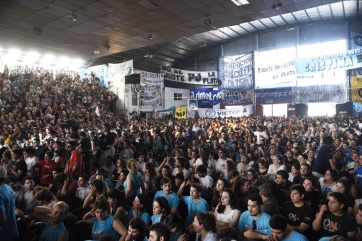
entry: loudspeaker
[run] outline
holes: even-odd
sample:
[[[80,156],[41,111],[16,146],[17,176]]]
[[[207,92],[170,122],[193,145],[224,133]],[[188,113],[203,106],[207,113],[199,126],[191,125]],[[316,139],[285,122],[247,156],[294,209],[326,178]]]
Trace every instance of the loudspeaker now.
[[[336,115],[344,114],[345,115],[349,116],[353,116],[353,102],[345,102],[347,103],[340,104],[336,104]]]
[[[298,116],[308,116],[308,105],[304,104],[295,104],[295,115]]]

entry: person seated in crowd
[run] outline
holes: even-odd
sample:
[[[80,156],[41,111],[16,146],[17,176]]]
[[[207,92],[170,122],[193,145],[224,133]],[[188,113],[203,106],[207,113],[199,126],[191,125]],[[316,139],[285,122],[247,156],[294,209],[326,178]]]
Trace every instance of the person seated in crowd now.
[[[304,201],[309,205],[310,205],[315,213],[317,212],[319,205],[323,200],[322,196],[319,191],[316,190],[316,182],[314,177],[306,177],[303,183],[303,186],[306,191],[304,195]]]
[[[163,223],[154,223],[156,224],[152,224],[149,228],[149,237],[148,241],[166,241],[170,240],[171,235],[171,231],[167,225]]]
[[[279,214],[279,208],[278,203],[274,196],[273,195],[273,189],[267,182],[259,187],[259,194],[263,200],[262,211],[272,217],[273,215],[278,214]]]
[[[133,218],[129,223],[128,228],[128,232],[125,241],[148,241],[147,234],[147,227],[143,220],[140,218]]]
[[[138,194],[132,203],[132,207],[129,211],[128,216],[129,220],[128,221],[133,219],[134,218],[141,218],[146,225],[148,227],[151,222],[151,217],[150,212],[151,208],[149,204],[148,200],[146,196],[142,194]]]
[[[261,207],[263,203],[262,198],[257,194],[253,194],[248,197],[247,206],[248,204],[248,210],[242,213],[239,220],[237,227],[239,231],[239,239],[245,238],[250,239],[265,239],[272,234],[270,228],[269,224],[270,216],[262,211]]]
[[[48,186],[52,181],[54,177],[53,177],[52,173],[54,168],[57,164],[52,160],[53,156],[53,152],[49,151],[44,154],[44,160],[41,160],[32,166],[32,172],[34,176],[38,178],[40,184],[44,186]]]
[[[239,220],[240,215],[240,211],[237,208],[237,203],[236,196],[235,192],[231,189],[227,188],[228,189],[224,189],[221,195],[220,203],[216,208],[214,212],[214,215],[216,219],[216,225],[218,228],[229,227],[233,227],[235,228]]]
[[[346,199],[343,194],[336,192],[330,192],[329,195],[328,206],[325,204],[322,205],[318,214],[312,224],[314,231],[318,231],[319,237],[331,237],[335,235],[340,235],[348,238],[354,240],[356,235],[356,225],[352,218],[347,214],[343,212],[343,208],[346,202]]]
[[[154,198],[161,197],[165,197],[169,203],[169,204],[171,208],[171,213],[177,213],[177,212],[179,205],[179,199],[176,193],[175,193],[171,191],[172,185],[171,180],[168,178],[163,178],[160,183],[161,185],[162,190],[157,191],[155,195],[154,194]]]
[[[303,235],[292,229],[289,229],[288,226],[287,218],[281,215],[274,215],[269,221],[270,228],[271,230],[272,236],[267,238],[267,240],[274,241],[308,241],[308,239]]]
[[[277,185],[279,189],[287,199],[289,199],[290,193],[290,188],[292,184],[293,183],[288,180],[288,172],[284,170],[281,170],[277,171],[276,177],[274,181]]]
[[[257,194],[259,193],[258,189],[250,186],[249,181],[247,178],[243,177],[240,177],[238,182],[237,184],[237,188],[234,190],[236,194],[238,201],[238,207],[241,212],[244,212],[246,209],[247,211],[247,200],[248,196],[253,194]]]
[[[61,201],[56,203],[55,203],[52,209],[50,214],[47,215],[46,222],[47,223],[44,229],[40,235],[40,236],[39,240],[54,241],[68,241],[69,235],[69,233],[65,226],[63,222],[69,209],[67,204],[65,202]]]
[[[304,198],[306,191],[303,186],[304,185],[299,184],[295,184],[290,187],[291,197],[291,201],[285,203],[282,208],[281,214],[288,219],[288,229],[295,230],[309,238],[313,237],[313,233],[312,233],[310,228],[312,224],[315,214],[311,206],[304,202]]]
[[[154,199],[152,207],[153,209],[153,214],[151,217],[152,224],[154,224],[160,222],[165,223],[171,211],[170,206],[168,200],[164,197],[161,196]]]

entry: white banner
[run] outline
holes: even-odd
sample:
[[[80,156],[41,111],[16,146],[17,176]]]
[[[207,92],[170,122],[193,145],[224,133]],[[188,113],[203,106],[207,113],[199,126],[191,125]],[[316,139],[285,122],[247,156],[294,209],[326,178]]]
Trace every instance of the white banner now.
[[[217,71],[192,71],[177,69],[166,66],[161,66],[161,72],[164,73],[164,80],[172,81],[190,84],[207,85],[215,85],[215,87],[218,83],[217,75]]]
[[[326,85],[322,86],[315,86],[297,87],[293,87],[293,92],[292,90],[293,98],[293,102],[296,103],[322,102],[328,102],[345,103],[346,101],[346,90],[344,86],[345,85]]]
[[[218,109],[202,108],[198,108],[198,111],[199,117],[204,118],[215,118],[222,117],[220,118],[229,117],[239,117],[248,116],[252,114],[253,114],[253,105],[251,104],[249,105],[241,106],[237,108],[223,109]]]
[[[142,108],[140,109],[145,108],[149,109],[150,107],[157,108],[161,108],[163,107],[163,103],[162,99],[164,95],[163,92],[164,81],[163,78],[163,73],[153,73],[144,71],[140,71],[140,103],[139,107]]]
[[[362,48],[357,48],[359,49],[354,49],[344,52],[318,56],[306,58],[298,58],[295,60],[296,68],[296,72],[299,74],[307,74],[330,71],[343,70],[352,69],[362,67]]]
[[[123,80],[125,76],[131,75],[133,72],[133,60],[132,60],[117,64],[108,64],[108,75],[107,79],[110,86],[110,88],[116,89],[118,88],[122,89],[122,84],[124,87],[124,83],[122,83],[122,79]]]

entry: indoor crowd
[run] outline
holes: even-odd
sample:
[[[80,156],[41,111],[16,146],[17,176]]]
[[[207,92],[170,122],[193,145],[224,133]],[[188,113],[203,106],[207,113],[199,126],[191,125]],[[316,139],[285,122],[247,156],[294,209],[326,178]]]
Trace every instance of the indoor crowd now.
[[[127,120],[116,115],[116,96],[105,88],[99,87],[99,80],[90,75],[88,79],[81,79],[74,73],[61,71],[56,72],[35,68],[19,67],[14,69],[6,68],[0,79],[1,96],[0,129],[0,240],[78,241],[83,240],[159,241],[276,240],[324,241],[329,240],[362,240],[362,125],[357,118],[341,116],[329,117],[251,117],[207,119],[185,119],[179,120],[171,118]]]

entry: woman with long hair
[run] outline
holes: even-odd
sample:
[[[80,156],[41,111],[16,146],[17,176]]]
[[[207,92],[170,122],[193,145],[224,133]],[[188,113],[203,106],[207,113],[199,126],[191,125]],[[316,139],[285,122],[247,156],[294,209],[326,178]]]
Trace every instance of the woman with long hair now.
[[[125,197],[127,200],[127,204],[131,204],[134,199],[136,195],[140,193],[140,189],[142,189],[142,193],[145,193],[145,191],[142,173],[138,171],[136,162],[134,159],[130,159],[127,163],[127,169],[129,173],[126,180],[123,184],[125,192]]]
[[[229,187],[229,182],[221,177],[217,179],[215,187],[213,193],[211,205],[211,206],[214,210],[219,203],[220,203],[220,199],[222,192],[225,188]]]
[[[126,224],[128,214],[126,210],[126,206],[124,202],[125,201],[124,196],[125,198],[125,194],[124,191],[120,191],[116,189],[114,189],[114,190],[108,193],[108,198],[107,200],[110,208],[109,210],[109,214],[113,216],[114,216],[120,220],[121,220],[124,225]]]
[[[170,205],[169,204],[166,198],[162,197],[158,197],[154,199],[153,204],[153,214],[151,217],[152,224],[154,224],[160,222],[164,223],[168,220],[166,220],[171,211]]]
[[[201,213],[197,213],[194,217],[194,220],[192,224],[192,229],[197,233],[196,236],[196,240],[207,241],[218,241],[218,239],[216,233],[216,223],[215,219],[213,215],[209,213],[205,213],[199,212]]]
[[[214,215],[216,219],[216,225],[218,228],[229,227],[236,227],[237,224],[240,216],[240,212],[237,208],[237,198],[235,192],[231,189],[227,188],[222,191],[222,192],[220,204],[217,206],[214,212]]]
[[[353,214],[354,203],[354,199],[351,194],[350,192],[349,185],[348,181],[347,181],[343,179],[339,179],[336,184],[336,192],[339,192],[343,194],[346,198],[346,203],[343,208],[343,211],[351,215]]]
[[[153,197],[155,193],[157,190],[157,177],[154,165],[151,163],[145,163],[144,167],[143,168],[143,180],[144,182],[147,186],[146,191],[146,195],[149,197]]]
[[[142,219],[145,223],[147,227],[150,225],[151,217],[150,213],[150,209],[151,209],[147,198],[146,196],[142,194],[138,194],[132,203],[132,207],[129,212],[129,220],[131,220],[138,217]]]
[[[112,181],[117,181],[119,178],[121,172],[123,168],[127,168],[123,165],[123,161],[120,159],[118,159],[116,163],[116,166],[112,173],[111,178]]]
[[[274,180],[276,176],[277,171],[282,170],[286,170],[285,164],[284,166],[283,163],[283,159],[281,155],[273,155],[272,158],[272,162],[274,162],[270,165],[269,166],[268,171],[268,175],[270,179],[270,180]]]
[[[337,191],[336,190],[336,180],[338,172],[335,170],[330,168],[330,169],[327,170],[324,176],[319,179],[320,191],[323,197],[326,198],[328,193]]]

